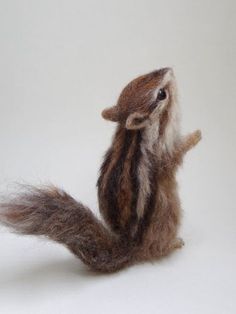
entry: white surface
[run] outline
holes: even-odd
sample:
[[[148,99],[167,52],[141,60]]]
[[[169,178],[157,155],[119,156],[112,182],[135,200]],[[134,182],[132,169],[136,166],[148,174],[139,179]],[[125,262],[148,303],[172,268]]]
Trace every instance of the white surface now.
[[[135,76],[163,66],[174,66],[179,85],[181,105],[183,113],[183,132],[192,131],[197,128],[202,129],[204,139],[198,147],[187,156],[183,170],[179,172],[180,190],[184,211],[181,233],[186,243],[184,249],[154,264],[138,265],[110,276],[92,274],[64,248],[58,245],[30,237],[18,237],[1,228],[0,241],[0,314],[75,313],[118,313],[231,314],[236,313],[236,276],[235,272],[236,256],[235,138],[236,90],[235,85],[236,69],[235,65],[236,45],[235,1],[134,1],[129,0],[115,1],[66,1],[44,0],[38,1],[0,1],[1,56],[0,61],[0,188],[2,192],[11,191],[11,182],[21,182],[36,183],[49,181],[61,186],[95,210],[97,206],[95,184],[101,158],[110,141],[113,125],[101,120],[100,113],[103,108],[114,103],[122,87]]]

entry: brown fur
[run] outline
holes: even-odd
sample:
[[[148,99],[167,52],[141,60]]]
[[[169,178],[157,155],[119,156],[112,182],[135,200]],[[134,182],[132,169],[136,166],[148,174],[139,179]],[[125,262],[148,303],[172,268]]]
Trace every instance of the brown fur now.
[[[183,157],[186,152],[198,143],[201,137],[200,130],[184,137],[179,133],[175,78],[171,69],[165,68],[139,77],[128,84],[122,92],[116,105],[103,111],[103,117],[118,124],[111,146],[105,156],[97,183],[98,191],[99,208],[107,226],[97,219],[90,210],[63,191],[54,187],[38,188],[32,188],[12,200],[1,204],[0,222],[22,234],[42,235],[65,245],[88,266],[95,270],[105,272],[113,272],[133,263],[142,261],[151,260],[170,253],[175,249],[182,247],[183,241],[177,237],[178,229],[180,223],[181,211],[175,176],[178,167],[182,162]],[[157,96],[160,89],[164,89],[166,93],[166,98],[160,100]]]

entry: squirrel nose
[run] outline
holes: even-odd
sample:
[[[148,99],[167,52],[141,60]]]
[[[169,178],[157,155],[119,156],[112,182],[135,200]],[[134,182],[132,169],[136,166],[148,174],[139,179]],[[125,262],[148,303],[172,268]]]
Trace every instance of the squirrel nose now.
[[[166,68],[161,68],[158,72],[160,73],[161,71],[164,76],[167,72],[171,72],[169,73],[173,74],[173,69],[170,67],[164,67]]]
[[[173,70],[171,67],[166,67],[164,68],[160,68],[159,70],[155,70],[153,73],[154,75],[158,77],[158,76],[162,77],[166,75],[168,73],[172,76],[174,75]]]

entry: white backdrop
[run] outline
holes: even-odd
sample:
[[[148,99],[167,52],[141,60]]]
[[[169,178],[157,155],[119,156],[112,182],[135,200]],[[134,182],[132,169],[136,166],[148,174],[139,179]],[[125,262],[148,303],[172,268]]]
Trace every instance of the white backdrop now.
[[[59,0],[12,0],[6,1],[0,0],[0,7],[0,150],[0,188],[2,193],[13,190],[12,182],[37,183],[52,182],[62,187],[96,211],[97,204],[95,184],[102,156],[110,141],[114,125],[103,120],[100,115],[103,108],[114,104],[121,89],[131,79],[140,74],[165,66],[173,66],[177,77],[182,111],[182,127],[184,133],[200,128],[203,134],[203,140],[199,146],[189,153],[179,174],[180,190],[184,212],[181,234],[186,242],[184,249],[157,263],[138,265],[113,275],[93,275],[63,247],[46,241],[28,237],[19,237],[2,228],[0,235],[0,310],[1,314],[62,313],[129,313],[232,314],[236,312],[235,296],[236,292],[236,229],[235,164],[236,66],[236,38],[235,1],[202,0],[196,1],[182,0],[178,1],[138,0],[103,1]]]

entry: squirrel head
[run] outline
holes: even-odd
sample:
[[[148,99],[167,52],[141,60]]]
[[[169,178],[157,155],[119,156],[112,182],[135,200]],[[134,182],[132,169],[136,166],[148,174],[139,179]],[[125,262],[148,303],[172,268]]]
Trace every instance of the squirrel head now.
[[[162,113],[168,113],[175,104],[176,87],[174,74],[172,68],[163,68],[139,77],[133,80],[123,89],[115,106],[103,110],[102,115],[104,119],[120,123],[121,124],[128,129],[141,129],[156,123],[160,124],[162,116],[166,118],[168,115]]]

